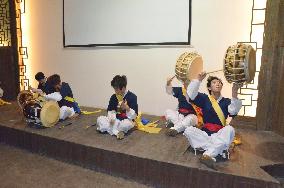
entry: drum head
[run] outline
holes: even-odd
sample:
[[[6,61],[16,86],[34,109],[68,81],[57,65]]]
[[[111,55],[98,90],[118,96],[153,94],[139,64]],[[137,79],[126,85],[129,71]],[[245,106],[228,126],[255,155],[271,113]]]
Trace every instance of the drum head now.
[[[175,70],[176,75],[177,79],[183,82],[194,79],[196,79],[199,73],[202,72],[203,68],[203,61],[201,56],[195,52],[185,52],[179,57],[176,63]]]
[[[55,125],[59,120],[60,109],[58,103],[55,101],[47,101],[42,108],[41,113],[40,111],[40,116],[41,122],[44,127],[51,127]]]
[[[247,54],[245,60],[245,67],[248,67],[246,68],[245,68],[246,82],[249,83],[254,79],[256,68],[256,52],[250,45],[248,48]]]
[[[24,90],[20,92],[17,97],[17,102],[19,106],[23,109],[24,107],[28,102],[33,100],[33,95],[30,91],[26,90]]]
[[[189,77],[189,80],[197,79],[199,72],[200,74],[203,70],[203,61],[201,57],[199,56],[200,57],[196,57],[191,64],[190,69],[189,67],[189,71],[187,77],[188,79]]]
[[[254,78],[256,67],[256,54],[254,49],[249,45],[241,43],[236,44],[238,45],[233,45],[228,48],[225,55],[224,62],[224,75],[227,81],[230,83],[234,82],[235,83],[250,83]]]

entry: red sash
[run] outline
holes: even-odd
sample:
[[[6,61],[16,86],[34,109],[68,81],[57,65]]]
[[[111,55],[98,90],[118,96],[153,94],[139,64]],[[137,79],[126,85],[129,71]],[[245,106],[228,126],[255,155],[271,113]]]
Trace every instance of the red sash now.
[[[179,108],[179,110],[178,111],[183,114],[193,114],[195,113],[191,110],[184,108]]]
[[[203,127],[212,132],[218,132],[219,130],[223,128],[223,126],[221,125],[210,123],[205,123]]]
[[[127,117],[126,113],[119,113],[121,114],[117,114],[118,117],[123,118],[127,118]]]

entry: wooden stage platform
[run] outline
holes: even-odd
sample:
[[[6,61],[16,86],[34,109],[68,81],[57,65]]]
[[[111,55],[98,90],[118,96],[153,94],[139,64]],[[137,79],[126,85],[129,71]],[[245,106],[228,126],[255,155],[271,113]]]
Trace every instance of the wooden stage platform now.
[[[159,134],[149,134],[136,130],[127,135],[123,140],[117,140],[116,137],[105,134],[98,133],[95,126],[86,129],[86,126],[93,125],[99,115],[106,115],[105,111],[91,115],[81,115],[74,119],[59,123],[52,128],[38,129],[27,126],[21,113],[15,102],[12,105],[0,106],[0,142],[21,148],[66,162],[79,165],[84,167],[116,176],[122,177],[155,187],[200,187],[204,188],[209,187],[228,188],[253,187],[257,188],[270,187],[280,188],[284,175],[284,138],[272,132],[258,131],[252,129],[241,128],[237,128],[236,132],[240,134],[242,138],[242,145],[236,147],[231,156],[230,160],[217,162],[217,171],[208,168],[199,162],[200,153],[195,156],[193,152],[187,149],[188,145],[187,139],[181,134],[176,137],[169,137],[165,135],[165,121],[159,121],[159,126],[164,128]],[[143,116],[154,121],[161,117],[149,116]],[[70,122],[73,124],[60,128]],[[88,110],[97,110],[93,108],[84,108]]]

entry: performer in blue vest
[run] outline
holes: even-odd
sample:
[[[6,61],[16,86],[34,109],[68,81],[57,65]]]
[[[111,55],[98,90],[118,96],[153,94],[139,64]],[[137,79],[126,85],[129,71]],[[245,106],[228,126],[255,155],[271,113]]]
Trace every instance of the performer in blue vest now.
[[[133,120],[137,117],[138,111],[137,96],[126,88],[127,84],[127,80],[126,76],[117,75],[111,80],[111,85],[115,92],[110,98],[107,110],[108,114],[107,116],[102,116],[98,117],[97,122],[97,130],[100,132],[107,132],[111,135],[115,135],[119,139],[123,139],[125,134],[132,128],[135,126]]]
[[[55,75],[50,76],[47,81],[55,92],[52,93],[44,96],[47,100],[54,100],[58,102],[60,109],[60,119],[63,120],[69,117],[73,117],[76,116],[81,113],[81,111],[79,107],[77,102],[74,100],[72,91],[68,83],[62,82],[60,76],[57,74],[53,74]]]
[[[187,127],[192,126],[196,126],[198,122],[198,119],[196,115],[196,110],[197,106],[193,106],[189,101],[188,103],[188,97],[186,92],[187,86],[188,88],[189,81],[184,81],[183,83],[183,87],[172,87],[171,83],[175,76],[167,80],[166,89],[166,93],[175,97],[178,101],[178,106],[176,110],[168,109],[166,111],[165,117],[168,122],[168,124],[173,124],[173,126],[165,133],[169,136],[175,136],[179,133],[183,132]]]
[[[198,79],[191,82],[187,90],[188,95],[190,99],[193,103],[202,108],[204,125],[201,129],[193,127],[189,127],[184,131],[184,135],[186,136],[189,141],[190,145],[194,148],[199,148],[205,150],[205,151],[200,159],[200,161],[206,165],[211,168],[215,168],[216,156],[223,153],[224,151],[228,150],[234,138],[235,132],[233,127],[226,124],[226,120],[228,116],[232,117],[237,115],[242,106],[242,101],[237,98],[238,93],[237,92],[241,86],[233,83],[232,92],[232,99],[222,97],[221,92],[223,84],[219,78],[210,76],[207,81],[207,88],[209,92],[209,95],[203,93],[199,93],[198,91],[202,80],[206,77],[206,73],[203,72],[198,75]]]
[[[29,90],[30,88],[32,92],[36,93],[45,94],[49,94],[55,92],[53,88],[52,88],[48,82],[46,77],[45,76],[43,72],[39,72],[35,75],[35,78],[38,82],[38,86],[37,88],[33,88],[30,86],[29,85]]]

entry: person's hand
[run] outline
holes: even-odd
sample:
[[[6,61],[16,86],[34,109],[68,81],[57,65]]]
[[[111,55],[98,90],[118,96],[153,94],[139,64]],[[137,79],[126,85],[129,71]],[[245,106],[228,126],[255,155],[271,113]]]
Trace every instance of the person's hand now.
[[[204,71],[200,73],[199,73],[197,78],[200,82],[201,81],[206,77],[207,73]]]
[[[167,79],[167,86],[170,86],[172,81],[176,76],[174,76]]]
[[[126,110],[127,112],[131,109],[130,108],[128,105],[126,100],[124,100],[121,105],[121,109],[124,110]]]
[[[115,119],[111,119],[110,121],[110,125],[114,125],[115,123]]]
[[[237,98],[238,92],[238,91],[243,85],[244,84],[234,83],[233,82],[232,91],[232,96],[233,98]]]

